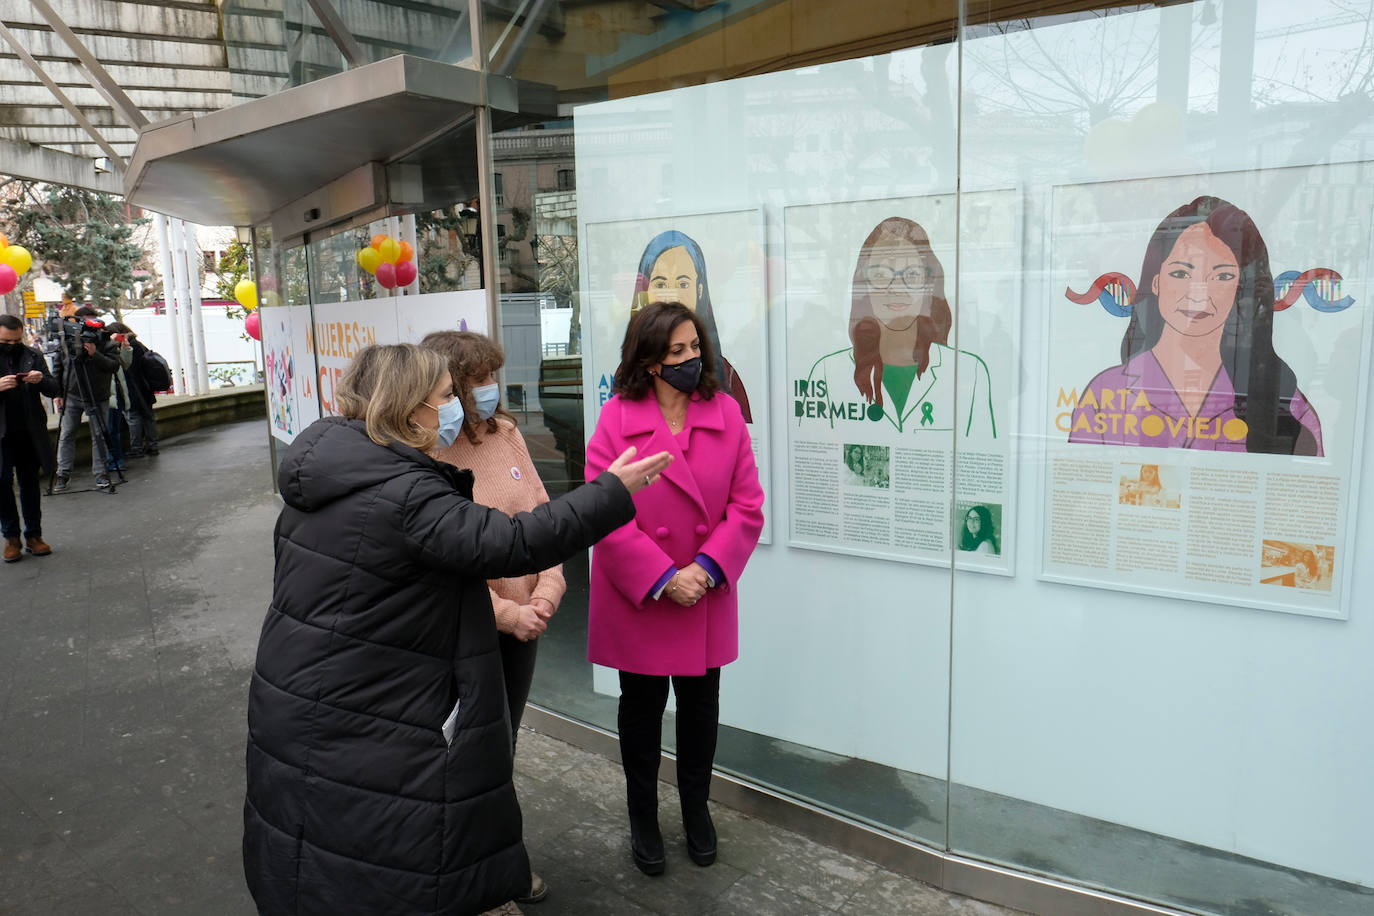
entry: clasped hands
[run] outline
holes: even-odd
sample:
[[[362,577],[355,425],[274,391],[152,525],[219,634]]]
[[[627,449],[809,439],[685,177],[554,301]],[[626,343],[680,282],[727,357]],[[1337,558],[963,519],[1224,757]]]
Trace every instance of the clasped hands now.
[[[37,384],[43,380],[43,375],[41,371],[34,370],[29,373],[0,376],[0,391],[5,391],[14,389],[22,382],[33,384]]]
[[[534,597],[529,604],[519,606],[511,633],[519,641],[531,641],[546,632],[548,621],[556,610],[552,603],[545,598]]]
[[[676,603],[684,607],[694,606],[710,586],[710,579],[704,568],[695,561],[676,572],[665,587],[663,594]]]

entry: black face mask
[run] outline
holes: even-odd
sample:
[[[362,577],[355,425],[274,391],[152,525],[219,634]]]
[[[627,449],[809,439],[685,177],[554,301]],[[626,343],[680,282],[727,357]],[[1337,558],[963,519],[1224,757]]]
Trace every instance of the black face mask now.
[[[22,348],[22,344],[14,343],[0,343],[0,357],[7,358],[12,358],[17,356]]]
[[[697,389],[702,373],[702,357],[693,357],[677,364],[662,364],[660,373],[663,380],[679,391],[690,394]]]

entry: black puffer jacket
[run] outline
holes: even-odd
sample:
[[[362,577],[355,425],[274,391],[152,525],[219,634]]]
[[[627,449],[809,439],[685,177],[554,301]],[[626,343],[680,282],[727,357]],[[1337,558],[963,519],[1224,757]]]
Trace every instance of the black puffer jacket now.
[[[527,891],[530,874],[512,776],[511,740],[495,625],[485,580],[523,574],[552,566],[633,518],[635,508],[626,488],[610,473],[552,503],[514,517],[471,503],[472,476],[403,445],[378,446],[367,437],[363,422],[328,417],[313,424],[288,448],[278,474],[285,506],[276,525],[274,596],[264,624],[250,690],[244,852],[247,881],[262,914],[358,914],[475,914]],[[441,730],[457,702],[457,733],[450,747]]]

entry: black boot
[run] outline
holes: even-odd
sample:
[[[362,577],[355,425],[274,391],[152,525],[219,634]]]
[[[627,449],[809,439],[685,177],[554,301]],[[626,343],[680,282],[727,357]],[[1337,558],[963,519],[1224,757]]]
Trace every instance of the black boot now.
[[[668,678],[621,673],[621,694],[618,717],[622,763],[626,778],[628,811],[631,830],[631,849],[634,863],[645,875],[661,875],[666,867],[663,841],[657,818],[658,806],[657,788],[659,764],[661,757],[661,723],[667,697]]]
[[[709,866],[716,860],[718,845],[717,834],[708,809],[708,804],[719,717],[719,683],[720,669],[711,669],[702,677],[674,677],[674,689],[677,700],[677,762],[678,784],[684,830],[690,859],[699,866]]]

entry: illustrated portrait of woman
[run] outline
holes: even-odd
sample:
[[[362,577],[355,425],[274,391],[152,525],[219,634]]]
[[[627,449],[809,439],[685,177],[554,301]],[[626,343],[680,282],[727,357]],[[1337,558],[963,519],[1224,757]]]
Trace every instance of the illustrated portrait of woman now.
[[[1000,555],[1000,547],[991,513],[987,506],[977,505],[970,508],[965,515],[961,529],[958,550],[996,556]]]
[[[946,298],[944,270],[923,227],[911,219],[891,216],[878,224],[863,241],[852,276],[848,334],[853,347],[824,356],[812,369],[811,382],[824,380],[831,399],[839,400],[845,390],[855,390],[867,405],[866,420],[879,421],[885,418],[899,431],[947,431],[957,429],[966,436],[978,433],[996,438],[989,372],[982,359],[966,351],[957,352],[947,345],[954,315]]]
[[[1121,364],[1097,374],[1080,396],[1072,420],[1069,442],[1318,456],[1323,454],[1321,426],[1317,413],[1298,388],[1294,372],[1273,349],[1274,286],[1266,245],[1250,215],[1225,200],[1204,195],[1174,210],[1158,226],[1147,245],[1128,326],[1121,342]]]
[[[708,284],[705,260],[701,248],[691,237],[677,230],[668,230],[657,235],[649,242],[641,256],[637,273],[633,312],[655,302],[680,302],[700,317],[716,358],[716,374],[722,390],[738,402],[746,424],[753,422],[748,397],[742,380],[722,351]]]

